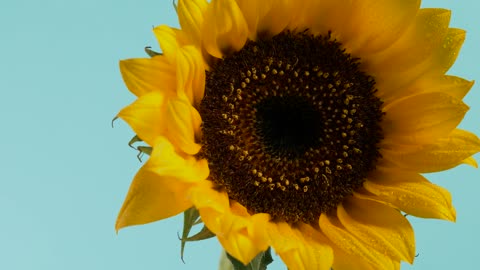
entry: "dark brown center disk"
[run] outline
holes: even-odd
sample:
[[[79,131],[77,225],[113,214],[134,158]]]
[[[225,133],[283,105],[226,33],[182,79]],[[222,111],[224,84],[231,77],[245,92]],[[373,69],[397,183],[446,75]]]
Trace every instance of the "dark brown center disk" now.
[[[359,70],[359,61],[343,51],[340,44],[328,36],[312,36],[305,32],[299,33],[284,32],[271,38],[248,42],[241,50],[218,60],[207,74],[206,91],[199,110],[203,120],[202,149],[198,157],[208,159],[210,170],[209,179],[215,183],[218,189],[225,190],[231,199],[241,203],[252,213],[269,213],[275,221],[285,221],[291,224],[301,222],[316,224],[320,215],[335,209],[341,201],[362,185],[368,172],[374,169],[379,155],[378,144],[382,137],[380,123],[382,118],[381,101],[376,97],[373,78]]]

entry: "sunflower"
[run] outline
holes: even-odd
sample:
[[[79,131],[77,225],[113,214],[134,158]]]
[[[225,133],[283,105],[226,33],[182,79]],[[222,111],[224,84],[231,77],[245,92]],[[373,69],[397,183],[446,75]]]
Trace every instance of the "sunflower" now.
[[[472,156],[480,150],[480,141],[473,133],[456,128],[469,108],[462,100],[474,83],[446,73],[455,61],[465,37],[465,31],[449,27],[450,11],[442,9],[420,9],[420,0],[353,1],[323,0],[282,1],[226,0],[179,0],[176,6],[181,30],[163,25],[153,28],[163,53],[150,58],[122,60],[120,66],[125,85],[138,98],[118,114],[152,150],[149,159],[136,175],[118,217],[116,229],[161,220],[178,214],[192,207],[198,209],[201,219],[229,254],[244,264],[269,247],[273,248],[289,269],[399,269],[401,261],[412,263],[416,254],[413,229],[404,214],[455,221],[455,211],[448,191],[428,181],[421,173],[444,171],[461,164],[477,165]]]

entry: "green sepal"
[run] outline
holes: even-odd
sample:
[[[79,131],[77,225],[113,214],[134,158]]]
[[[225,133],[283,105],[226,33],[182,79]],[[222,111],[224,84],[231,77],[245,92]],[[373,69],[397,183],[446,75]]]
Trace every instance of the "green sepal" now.
[[[137,158],[138,158],[140,162],[142,162],[142,158],[144,154],[151,155],[153,148],[148,146],[134,146],[135,143],[139,142],[143,142],[143,140],[136,135],[129,141],[128,145],[132,148],[140,152],[137,154]]]
[[[143,154],[151,155],[153,148],[148,146],[139,146],[138,145],[137,150]]]
[[[182,241],[189,242],[194,241],[198,241],[207,239],[217,236],[212,232],[204,225],[202,229],[196,234],[185,239]]]
[[[157,56],[158,55],[162,55],[162,53],[156,52],[152,50],[150,46],[148,46],[144,48],[145,52],[151,57]]]
[[[204,222],[200,219],[200,218],[192,225],[196,225],[202,223]]]
[[[118,119],[120,118],[117,116],[116,116],[112,119],[111,124],[112,128],[114,128],[114,122]]]
[[[187,242],[188,236],[191,230],[191,229],[199,219],[200,215],[199,216],[199,211],[194,207],[192,207],[184,211],[184,222],[182,235],[181,239],[179,236],[179,240],[181,240],[181,259],[184,263],[183,257],[184,253],[185,243]]]
[[[137,159],[138,158],[140,162],[142,162],[142,158],[144,154],[146,154],[150,156],[153,149],[152,147],[144,146],[138,146],[137,149],[139,152],[137,155]]]
[[[197,241],[203,240],[211,238],[216,235],[213,233],[205,226],[197,233],[193,236],[189,236],[192,226],[202,223],[199,214],[198,210],[193,207],[184,212],[184,225],[182,235],[182,237],[178,239],[181,241],[181,258],[184,263],[183,256],[186,242]]]
[[[233,266],[234,270],[266,270],[268,265],[273,262],[273,259],[271,255],[271,248],[269,247],[266,251],[262,252],[259,253],[249,264],[245,265],[241,262],[236,259],[228,253],[226,254],[228,259],[229,259]]]
[[[138,150],[137,147],[134,146],[135,143],[139,142],[143,142],[142,138],[141,140],[136,134],[128,143],[128,144],[130,147],[135,149]]]

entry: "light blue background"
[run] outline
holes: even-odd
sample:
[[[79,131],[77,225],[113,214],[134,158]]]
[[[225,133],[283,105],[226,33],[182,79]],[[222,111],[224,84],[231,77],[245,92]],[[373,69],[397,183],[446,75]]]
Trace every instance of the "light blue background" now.
[[[151,30],[153,26],[161,24],[178,25],[171,1],[166,0],[112,1],[1,0],[0,9],[0,269],[11,270],[22,269],[89,269],[217,269],[220,247],[215,239],[187,245],[184,265],[180,260],[177,233],[181,232],[182,216],[144,226],[125,229],[116,235],[114,229],[115,219],[133,176],[140,166],[134,151],[126,145],[133,133],[123,121],[117,121],[113,130],[109,124],[117,111],[134,100],[123,84],[118,67],[118,61],[125,58],[144,57],[143,48],[149,45],[158,48]],[[407,266],[402,269],[478,269],[478,256],[480,239],[479,195],[480,185],[480,171],[463,165],[451,171],[429,176],[433,181],[451,190],[458,217],[457,224],[440,221],[410,218],[416,231],[418,257],[414,267]],[[467,40],[459,58],[450,73],[472,79],[480,79],[479,65],[480,23],[478,12],[480,5],[470,0],[456,1],[424,1],[423,5],[453,9],[452,26],[469,30]],[[464,101],[472,107],[461,126],[480,135],[479,121],[480,111],[480,86],[476,85]],[[273,269],[285,269],[277,257]]]

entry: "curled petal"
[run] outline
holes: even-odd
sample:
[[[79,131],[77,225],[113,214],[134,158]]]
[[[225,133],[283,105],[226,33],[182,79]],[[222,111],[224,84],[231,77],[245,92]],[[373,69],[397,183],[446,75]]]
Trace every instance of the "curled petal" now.
[[[476,161],[473,157],[470,157],[462,161],[463,164],[466,164],[471,166],[475,168],[478,168],[478,165]]]
[[[269,241],[268,236],[266,231],[267,223],[270,219],[270,215],[264,213],[252,215],[249,214],[247,209],[243,206],[235,201],[231,201],[230,208],[233,214],[238,216],[245,217],[250,217],[252,221],[247,228],[248,232],[252,237],[251,238],[255,245],[259,247],[263,250],[267,250]]]
[[[212,0],[208,6],[205,15],[202,33],[204,33],[203,44],[207,52],[211,55],[217,58],[221,58],[226,53],[240,50],[246,42],[248,35],[248,26],[244,18],[242,13],[237,4],[234,0]]]
[[[235,232],[226,226],[232,226],[232,222],[233,223],[238,221],[230,215],[228,219],[227,217],[222,218],[224,225],[222,228],[223,231],[230,231],[227,233],[227,237],[221,235],[217,237],[223,248],[232,256],[246,265],[259,253],[265,250],[268,246],[265,245],[265,249],[260,249],[255,243],[249,236],[247,232],[240,230]]]
[[[197,182],[206,179],[209,173],[208,166],[205,160],[200,161],[196,161],[193,157],[185,159],[179,156],[174,150],[173,145],[164,138],[160,137],[154,145],[153,151],[147,163],[139,170],[132,183],[120,212],[115,226],[117,230],[127,226],[143,224],[170,217],[184,211],[193,205],[188,197],[189,189]]]

